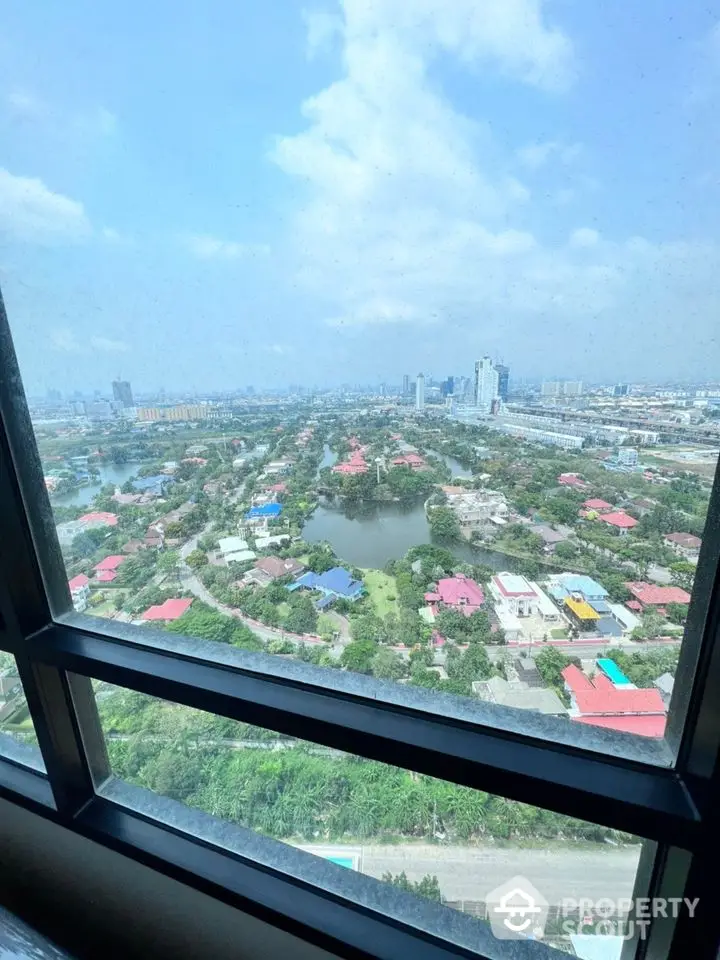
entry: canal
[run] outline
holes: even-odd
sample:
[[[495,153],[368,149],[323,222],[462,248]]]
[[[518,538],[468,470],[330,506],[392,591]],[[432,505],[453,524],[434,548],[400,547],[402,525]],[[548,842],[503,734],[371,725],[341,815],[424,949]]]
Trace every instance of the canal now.
[[[303,539],[311,543],[327,541],[341,560],[358,567],[382,569],[389,559],[401,559],[410,547],[433,542],[425,514],[423,502],[386,503],[337,501],[337,504],[321,503],[303,529]],[[504,554],[472,546],[468,543],[437,543],[446,547],[459,559],[470,563],[487,565],[497,571],[506,570],[514,572],[517,560]]]
[[[473,472],[468,468],[464,467],[458,460],[452,457],[433,450],[428,450],[428,454],[442,461],[451,471],[453,478],[473,479]]]
[[[60,506],[83,506],[89,504],[104,485],[111,483],[116,486],[121,487],[128,480],[136,476],[142,464],[136,462],[120,464],[109,463],[100,467],[99,472],[100,476],[97,482],[87,484],[65,494],[51,498],[52,505]]]

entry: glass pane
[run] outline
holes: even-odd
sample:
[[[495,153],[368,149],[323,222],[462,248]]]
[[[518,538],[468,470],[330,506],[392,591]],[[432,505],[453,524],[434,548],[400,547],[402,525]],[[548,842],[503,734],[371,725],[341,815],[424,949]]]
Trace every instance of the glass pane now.
[[[0,95],[0,130],[6,151],[0,178],[3,285],[74,606],[92,616],[166,629],[529,711],[657,739],[663,733],[720,443],[717,314],[720,255],[718,178],[699,158],[715,155],[715,112],[711,107],[713,22],[689,3],[668,20],[660,4],[643,4],[644,52],[638,55],[634,4],[578,5],[522,0],[480,16],[471,2],[349,3],[303,13],[302,5],[227,4],[200,26],[193,11],[173,8],[170,41],[164,4],[151,13],[135,1],[144,31],[116,29],[100,10],[70,31],[58,11],[38,18],[31,4],[19,4],[4,25],[8,50],[18,51]]]
[[[637,837],[307,742],[104,684],[97,684],[97,700],[113,773],[123,780],[311,853],[326,860],[444,904],[486,922],[494,922],[495,892],[511,881],[548,905],[541,933],[537,924],[525,935],[569,951],[573,936],[628,936],[626,900],[631,900],[642,842]],[[150,804],[151,816],[172,819],[172,808]],[[619,905],[617,915],[612,917],[608,901]],[[202,833],[202,823],[193,820],[192,831]]]
[[[18,673],[16,662],[11,654],[0,651],[0,754],[38,769],[44,770],[44,764],[40,753],[33,723]]]

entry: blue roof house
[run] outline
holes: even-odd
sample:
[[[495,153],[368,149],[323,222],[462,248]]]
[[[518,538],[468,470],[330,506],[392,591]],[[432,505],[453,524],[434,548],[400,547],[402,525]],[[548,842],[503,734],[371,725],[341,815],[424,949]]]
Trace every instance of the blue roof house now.
[[[260,506],[253,506],[245,515],[245,519],[268,518],[274,518],[279,516],[282,511],[282,505],[278,503],[270,503]]]
[[[165,487],[175,482],[173,478],[166,475],[161,474],[152,476],[140,478],[132,481],[132,485],[134,490],[141,493],[150,493],[160,496],[163,494]]]
[[[323,597],[317,604],[318,609],[322,609],[340,598],[355,601],[364,593],[364,587],[361,581],[353,579],[348,571],[341,567],[335,567],[320,575],[308,570],[286,589],[291,591],[302,589],[316,590],[322,593]]]

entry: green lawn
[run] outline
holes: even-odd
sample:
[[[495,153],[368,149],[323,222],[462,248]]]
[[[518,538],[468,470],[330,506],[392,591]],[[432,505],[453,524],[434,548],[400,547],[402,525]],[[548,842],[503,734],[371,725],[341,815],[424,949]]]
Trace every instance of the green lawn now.
[[[338,626],[334,619],[325,613],[319,613],[318,620],[317,633],[322,636],[325,635],[331,635],[338,631]]]
[[[568,637],[568,630],[564,628],[553,628],[550,632],[552,639],[564,639]]]
[[[366,589],[377,615],[384,618],[391,613],[397,613],[398,609],[396,581],[394,577],[388,575],[381,571],[363,569],[363,578]]]

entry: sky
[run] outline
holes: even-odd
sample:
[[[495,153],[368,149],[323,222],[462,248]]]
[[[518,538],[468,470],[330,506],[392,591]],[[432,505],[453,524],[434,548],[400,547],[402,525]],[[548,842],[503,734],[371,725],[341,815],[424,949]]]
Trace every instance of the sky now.
[[[129,1],[113,5],[90,0],[0,0],[0,283],[28,391],[101,389],[120,374],[138,390],[206,391],[268,386],[400,382],[403,374],[470,375],[474,359],[487,354],[508,364],[516,377],[579,377],[588,382],[718,378],[720,365],[720,21],[707,4],[679,4],[674,0],[384,0],[281,0]]]

